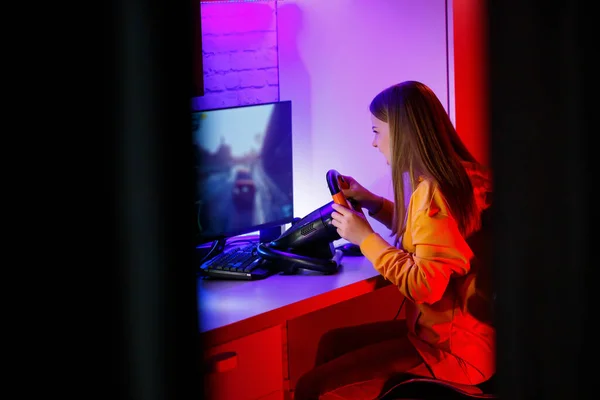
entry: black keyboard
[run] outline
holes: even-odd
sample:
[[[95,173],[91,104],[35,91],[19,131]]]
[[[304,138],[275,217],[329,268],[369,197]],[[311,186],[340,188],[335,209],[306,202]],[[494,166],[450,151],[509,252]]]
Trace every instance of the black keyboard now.
[[[274,274],[276,270],[272,268],[268,268],[271,263],[266,260],[261,258],[256,252],[256,244],[248,244],[226,250],[205,262],[200,267],[201,275],[206,278],[219,279],[252,280],[263,279]]]

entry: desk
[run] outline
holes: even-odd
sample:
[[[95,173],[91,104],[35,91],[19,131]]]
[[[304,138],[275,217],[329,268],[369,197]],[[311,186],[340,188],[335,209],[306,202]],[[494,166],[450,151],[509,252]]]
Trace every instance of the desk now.
[[[288,326],[290,322],[343,302],[389,287],[396,296],[400,296],[398,291],[379,275],[366,258],[345,256],[341,260],[340,271],[334,275],[323,275],[317,272],[304,270],[298,275],[275,275],[260,281],[232,281],[198,280],[198,306],[203,346],[206,350],[205,355],[217,359],[221,366],[214,368],[220,372],[227,371],[232,373],[212,375],[212,382],[207,383],[215,398],[224,399],[233,398],[237,400],[250,399],[283,399],[295,380],[291,379],[289,362],[290,348],[294,343],[289,342]],[[391,319],[399,303],[394,300],[388,307],[375,307]],[[248,387],[253,386],[243,393],[233,391],[232,387]],[[223,354],[229,354],[232,358],[225,363]],[[373,307],[369,306],[368,312],[373,318]],[[307,322],[308,325],[318,325],[313,322]],[[257,383],[258,375],[262,381]],[[255,375],[251,380],[248,376]]]

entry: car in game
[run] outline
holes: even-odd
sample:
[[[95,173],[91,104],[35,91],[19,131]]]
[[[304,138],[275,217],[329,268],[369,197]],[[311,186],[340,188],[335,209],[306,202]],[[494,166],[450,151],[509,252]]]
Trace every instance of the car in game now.
[[[236,171],[232,191],[233,200],[235,205],[239,207],[251,207],[254,203],[256,190],[256,186],[249,169],[241,168]]]

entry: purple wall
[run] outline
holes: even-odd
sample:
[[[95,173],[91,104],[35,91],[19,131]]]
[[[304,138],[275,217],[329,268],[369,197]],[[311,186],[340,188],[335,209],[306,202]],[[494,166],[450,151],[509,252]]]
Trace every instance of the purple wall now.
[[[243,3],[245,2],[201,3],[201,15],[205,96],[192,98],[192,107],[199,110],[278,101],[279,98],[278,57],[277,52],[277,22],[275,1]]]

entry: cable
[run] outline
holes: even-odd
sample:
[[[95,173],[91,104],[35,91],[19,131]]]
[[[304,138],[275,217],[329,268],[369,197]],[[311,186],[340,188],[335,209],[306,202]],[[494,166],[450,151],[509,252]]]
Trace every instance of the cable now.
[[[392,319],[395,320],[398,318],[398,317],[401,311],[406,300],[406,297],[404,297],[398,310],[394,318]]]
[[[224,249],[226,242],[225,244],[225,239],[221,238],[213,241],[213,243],[211,247],[207,253],[200,261],[198,264],[200,266],[207,260],[212,257],[214,253],[218,254],[219,253]]]

